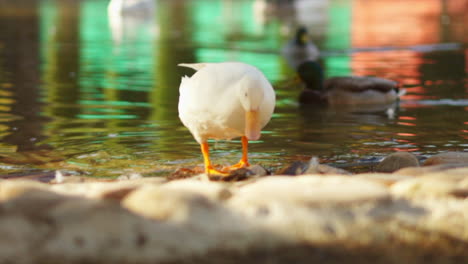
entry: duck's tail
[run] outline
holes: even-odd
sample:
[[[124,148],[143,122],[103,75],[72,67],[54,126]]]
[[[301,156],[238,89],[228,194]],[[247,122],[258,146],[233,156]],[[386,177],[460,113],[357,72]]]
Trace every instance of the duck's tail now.
[[[405,95],[407,91],[405,90],[407,89],[402,88],[402,84],[399,82],[395,82],[395,88],[394,88],[397,94],[398,99],[399,98],[404,95]]]
[[[206,63],[182,63],[178,64],[178,66],[191,68],[197,71],[203,68],[209,64]]]
[[[400,88],[397,90],[397,94],[399,98],[400,97],[406,94],[407,90],[406,92],[406,89]]]

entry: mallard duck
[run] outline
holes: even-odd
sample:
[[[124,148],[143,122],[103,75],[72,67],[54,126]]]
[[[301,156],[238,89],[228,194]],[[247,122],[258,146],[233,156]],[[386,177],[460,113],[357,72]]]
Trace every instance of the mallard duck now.
[[[310,41],[307,31],[306,27],[299,27],[296,32],[295,37],[284,46],[282,53],[285,58],[291,67],[295,69],[302,63],[306,61],[314,61],[318,59],[320,55],[318,48]]]
[[[400,90],[398,82],[382,78],[374,77],[354,76],[334,77],[324,80],[324,76],[322,68],[316,61],[308,61],[303,63],[298,67],[297,71],[299,78],[305,83],[305,88],[300,95],[299,100],[300,104],[309,104],[337,106],[368,105],[388,104],[397,100],[400,96],[404,94],[404,90]]]
[[[189,130],[200,145],[204,160],[205,173],[210,174],[225,174],[230,170],[249,166],[248,157],[248,140],[259,140],[261,129],[270,121],[275,105],[275,93],[271,85],[264,75],[256,68],[248,64],[237,62],[225,62],[221,63],[213,63],[179,64],[179,66],[189,67],[197,71],[192,77],[182,77],[179,90],[180,94],[178,107],[180,120]],[[208,139],[229,139],[241,137],[243,153],[241,160],[236,164],[223,171],[215,170],[210,161]]]

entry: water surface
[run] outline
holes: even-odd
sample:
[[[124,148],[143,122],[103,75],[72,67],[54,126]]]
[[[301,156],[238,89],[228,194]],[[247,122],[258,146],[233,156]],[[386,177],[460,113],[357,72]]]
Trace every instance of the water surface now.
[[[242,61],[254,65],[264,72],[275,88],[278,100],[274,116],[263,132],[261,140],[250,144],[251,161],[276,170],[295,159],[305,160],[317,155],[322,162],[338,165],[378,159],[395,151],[410,151],[422,157],[445,151],[468,151],[468,112],[467,56],[468,30],[466,16],[468,1],[411,1],[417,8],[410,10],[397,1],[380,1],[367,6],[368,1],[290,1],[295,5],[286,5],[279,9],[252,0],[143,1],[143,8],[124,13],[107,14],[108,1],[100,0],[76,1],[8,1],[0,6],[0,173],[7,174],[60,169],[67,173],[95,176],[114,176],[141,172],[146,175],[165,174],[181,167],[190,167],[202,164],[199,146],[178,119],[177,106],[180,77],[194,72],[175,66],[182,62]],[[311,29],[311,37],[323,52],[322,59],[327,76],[348,75],[372,75],[395,79],[408,91],[390,116],[384,111],[347,111],[298,106],[297,99],[301,87],[295,82],[294,71],[287,64],[280,51],[300,23]],[[240,157],[240,141],[212,142],[215,163],[235,163]]]

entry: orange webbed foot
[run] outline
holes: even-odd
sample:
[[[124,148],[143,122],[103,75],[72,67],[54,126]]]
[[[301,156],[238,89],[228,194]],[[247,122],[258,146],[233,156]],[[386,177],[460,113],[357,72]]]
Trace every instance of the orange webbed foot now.
[[[205,173],[209,175],[226,176],[230,175],[229,174],[229,172],[224,170],[218,170],[211,166],[209,166],[205,168]]]
[[[231,171],[242,168],[248,167],[250,166],[249,162],[244,160],[240,160],[238,163],[227,167],[226,170]]]

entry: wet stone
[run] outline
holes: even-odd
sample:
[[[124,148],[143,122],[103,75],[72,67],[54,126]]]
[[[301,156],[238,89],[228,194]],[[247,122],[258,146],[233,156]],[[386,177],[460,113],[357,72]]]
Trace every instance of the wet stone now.
[[[319,164],[318,158],[312,157],[309,162],[297,161],[293,162],[288,166],[278,171],[277,175],[289,175],[293,176],[295,175],[316,174],[346,175],[350,175],[351,173],[345,170],[337,168],[327,165],[323,164]]]
[[[377,172],[381,172],[390,173],[398,170],[402,168],[411,167],[418,167],[419,165],[419,161],[415,155],[411,153],[407,152],[398,152],[390,154],[386,157],[376,166],[375,171]]]
[[[220,181],[227,182],[240,181],[248,179],[250,177],[255,176],[255,173],[246,168],[241,168],[231,171],[230,171],[228,175],[209,175],[207,176],[209,180],[214,181]]]
[[[447,153],[443,153],[437,154],[429,158],[424,162],[424,166],[436,165],[447,164],[458,164],[463,163],[468,164],[468,152],[445,152]]]
[[[295,161],[286,167],[278,171],[277,174],[282,175],[289,175],[293,176],[296,175],[300,175],[304,173],[307,169],[309,165],[308,164],[307,162],[299,161]]]
[[[264,167],[260,165],[256,164],[257,165],[252,165],[247,168],[250,171],[255,175],[258,176],[265,176],[270,174],[270,172]]]
[[[325,164],[319,164],[313,165],[309,164],[309,166],[306,171],[305,170],[303,174],[312,174],[331,175],[351,175],[352,173],[342,169],[333,167]]]
[[[449,163],[447,164],[433,165],[429,166],[415,167],[409,167],[398,170],[393,173],[400,175],[413,176],[420,176],[427,175],[427,174],[440,172],[441,173],[460,168],[466,168],[468,167],[468,163]]]

